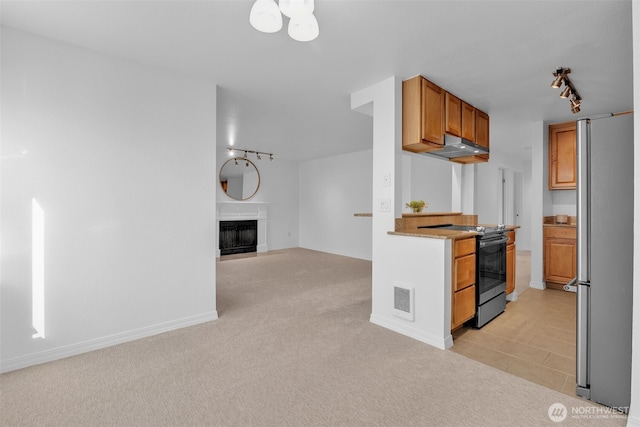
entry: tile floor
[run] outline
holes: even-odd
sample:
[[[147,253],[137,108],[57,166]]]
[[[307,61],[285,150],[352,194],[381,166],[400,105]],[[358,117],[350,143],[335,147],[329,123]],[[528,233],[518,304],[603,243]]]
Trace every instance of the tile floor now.
[[[575,293],[548,289],[544,290],[528,288],[521,293],[516,301],[507,303],[506,311],[479,330],[465,327],[453,332],[454,344],[451,350],[470,358],[555,390],[575,396],[575,297]]]

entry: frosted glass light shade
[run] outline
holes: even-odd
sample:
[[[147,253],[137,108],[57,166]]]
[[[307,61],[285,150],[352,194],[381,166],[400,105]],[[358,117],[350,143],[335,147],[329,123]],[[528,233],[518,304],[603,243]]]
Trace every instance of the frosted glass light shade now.
[[[279,6],[281,11],[286,17],[292,18],[296,16],[305,15],[314,12],[314,0],[279,0]]]
[[[279,31],[282,27],[282,16],[279,8],[275,1],[276,0],[257,0],[251,8],[250,17],[250,22],[253,27],[261,32],[272,33]]]
[[[313,40],[319,36],[319,26],[317,20],[313,14],[309,13],[304,15],[295,16],[291,18],[288,27],[288,33],[291,38],[297,41],[305,42]]]

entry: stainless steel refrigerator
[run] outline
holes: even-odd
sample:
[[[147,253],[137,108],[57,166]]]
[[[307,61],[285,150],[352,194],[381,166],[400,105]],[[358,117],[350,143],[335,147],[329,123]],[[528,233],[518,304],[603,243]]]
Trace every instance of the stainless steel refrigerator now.
[[[626,411],[630,404],[631,370],[633,266],[633,191],[634,187],[633,138],[633,113],[577,121],[577,245],[577,367],[576,378],[578,395],[599,403]]]

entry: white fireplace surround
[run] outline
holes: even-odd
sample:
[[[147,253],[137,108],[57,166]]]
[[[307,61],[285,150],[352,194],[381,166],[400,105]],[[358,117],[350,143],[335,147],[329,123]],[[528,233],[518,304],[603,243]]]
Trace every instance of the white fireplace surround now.
[[[257,220],[257,252],[268,252],[267,236],[268,202],[233,202],[217,202],[216,245],[216,256],[220,258],[219,237],[220,221],[255,220]]]

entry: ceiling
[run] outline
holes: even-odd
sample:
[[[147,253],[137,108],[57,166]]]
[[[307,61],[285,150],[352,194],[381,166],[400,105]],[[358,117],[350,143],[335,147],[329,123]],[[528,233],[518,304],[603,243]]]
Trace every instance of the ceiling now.
[[[404,79],[420,74],[491,115],[491,149],[518,154],[526,150],[526,138],[518,137],[532,121],[566,121],[586,116],[632,109],[632,30],[631,1],[489,1],[481,0],[459,1],[382,1],[316,0],[315,13],[320,26],[320,37],[306,44],[289,39],[285,29],[270,35],[255,31],[247,21],[253,0],[213,1],[1,1],[0,6],[2,24],[195,78],[205,79],[218,85],[218,147],[223,150],[232,140],[240,148],[275,153],[276,158],[298,161],[367,149],[372,147],[372,118],[350,110],[350,94],[394,75]],[[552,73],[558,66],[571,67],[570,77],[583,99],[581,114],[572,115],[568,101],[558,97],[559,91],[551,88]]]

